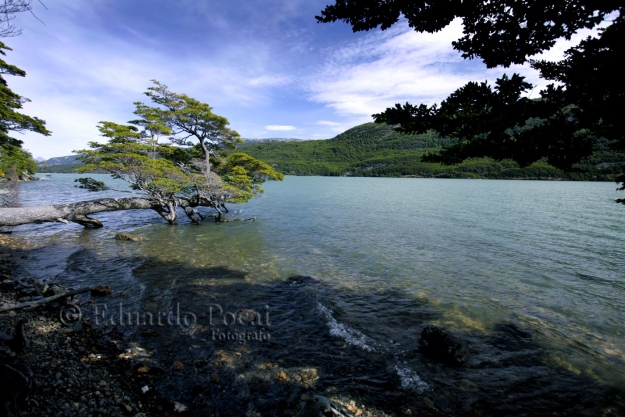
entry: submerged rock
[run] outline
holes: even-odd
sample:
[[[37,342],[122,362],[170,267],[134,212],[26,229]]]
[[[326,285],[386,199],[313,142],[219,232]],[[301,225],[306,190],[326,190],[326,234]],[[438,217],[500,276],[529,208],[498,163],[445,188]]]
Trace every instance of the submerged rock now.
[[[298,276],[293,276],[289,277],[286,281],[294,285],[302,285],[314,283],[319,283],[320,281],[316,278],[312,276],[304,275],[296,275]]]
[[[145,238],[143,237],[133,235],[124,233],[118,233],[114,236],[116,240],[140,242],[145,240]]]
[[[90,292],[92,296],[103,296],[110,295],[112,292],[111,288],[107,286],[100,285],[91,289]]]
[[[469,359],[471,354],[467,342],[452,334],[444,329],[429,324],[422,332],[419,341],[419,350],[424,354],[435,359],[450,363],[456,365],[461,365]]]

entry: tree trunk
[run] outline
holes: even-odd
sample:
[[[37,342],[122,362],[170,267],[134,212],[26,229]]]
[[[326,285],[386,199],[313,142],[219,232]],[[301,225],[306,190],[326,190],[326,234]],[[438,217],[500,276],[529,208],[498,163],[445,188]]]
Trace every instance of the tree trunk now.
[[[174,223],[177,217],[177,207],[183,208],[188,216],[195,214],[204,219],[196,210],[189,211],[187,209],[203,206],[216,209],[221,216],[221,212],[213,201],[205,197],[186,199],[188,198],[175,198],[175,200],[162,203],[146,198],[134,197],[132,198],[106,198],[59,205],[23,207],[0,208],[0,226],[14,226],[31,223],[54,222],[61,222],[65,223],[69,221],[77,223],[89,228],[98,228],[103,226],[99,220],[88,217],[89,214],[112,211],[140,209],[150,209],[155,211],[170,223]],[[197,219],[189,217],[193,221],[197,221]]]
[[[66,223],[70,221],[80,224],[86,227],[95,228],[102,227],[102,223],[96,219],[88,218],[89,214],[111,211],[139,209],[151,209],[159,211],[160,207],[157,203],[146,198],[135,197],[133,198],[106,198],[59,205],[24,207],[0,208],[0,226],[13,226],[31,223],[54,222],[62,222]]]

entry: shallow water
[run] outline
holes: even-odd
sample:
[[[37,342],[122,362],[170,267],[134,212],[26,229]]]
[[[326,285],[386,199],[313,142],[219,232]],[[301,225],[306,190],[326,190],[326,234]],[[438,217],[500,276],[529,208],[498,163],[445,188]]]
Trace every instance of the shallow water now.
[[[83,305],[83,314],[105,326],[119,323],[127,336],[157,361],[173,356],[187,362],[207,361],[207,368],[193,371],[197,381],[182,376],[163,389],[173,398],[192,398],[193,387],[215,384],[215,371],[225,389],[211,391],[212,402],[222,404],[230,415],[243,407],[263,411],[263,399],[284,401],[284,415],[300,410],[302,393],[342,396],[387,413],[401,413],[407,408],[428,409],[427,397],[441,413],[470,413],[466,407],[506,414],[522,410],[560,410],[563,402],[585,411],[608,386],[617,387],[618,397],[625,386],[625,354],[622,334],[625,330],[625,245],[624,206],[612,202],[619,196],[613,183],[418,179],[287,177],[283,183],[267,184],[265,193],[244,206],[231,206],[231,217],[256,218],[256,222],[190,225],[182,214],[178,225],[168,226],[154,213],[142,211],[96,215],[106,227],[88,231],[76,225],[29,225],[14,228],[15,239],[28,239],[34,247],[28,265],[32,276],[77,287],[94,283],[112,286],[115,292],[104,304]],[[427,323],[447,327],[468,340],[474,353],[466,367],[454,370],[414,353],[420,332]],[[52,174],[48,180],[21,184],[22,205],[53,204],[98,197],[73,187],[73,174]],[[115,241],[114,235],[122,230],[148,238],[141,243]],[[319,281],[284,282],[293,275],[312,275]],[[150,338],[141,335],[156,329],[160,337]]]

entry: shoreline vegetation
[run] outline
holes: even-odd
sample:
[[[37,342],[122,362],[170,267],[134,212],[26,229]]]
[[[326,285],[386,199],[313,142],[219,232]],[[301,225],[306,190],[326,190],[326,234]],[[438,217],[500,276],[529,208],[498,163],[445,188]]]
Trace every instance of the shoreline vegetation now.
[[[488,158],[474,158],[457,165],[447,166],[437,163],[422,162],[421,157],[428,152],[436,152],[453,142],[432,132],[422,135],[409,135],[396,132],[392,126],[368,123],[348,130],[331,139],[323,140],[299,140],[264,142],[255,143],[250,141],[238,146],[238,150],[267,163],[286,175],[307,176],[351,176],[374,177],[483,179],[597,181],[614,182],[622,172],[621,168],[625,163],[625,153],[610,150],[605,143],[600,143],[592,156],[577,164],[575,172],[564,172],[542,161],[523,167],[510,160],[498,161]],[[38,173],[72,173],[83,165],[74,163],[48,166],[39,165]]]

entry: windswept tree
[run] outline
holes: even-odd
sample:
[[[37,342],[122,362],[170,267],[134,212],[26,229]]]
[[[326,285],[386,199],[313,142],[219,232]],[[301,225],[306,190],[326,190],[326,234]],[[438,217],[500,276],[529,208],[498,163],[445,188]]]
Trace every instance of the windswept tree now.
[[[193,145],[196,140],[204,157],[202,171],[209,178],[211,171],[211,158],[219,156],[220,149],[234,149],[237,144],[242,142],[238,133],[228,127],[229,123],[226,118],[212,113],[212,107],[205,103],[199,101],[184,94],[180,94],[170,91],[167,86],[153,79],[153,84],[145,94],[151,98],[152,102],[160,106],[160,108],[148,107],[140,103],[134,103],[137,107],[136,114],[148,114],[170,128],[172,133],[172,141],[180,145]]]
[[[455,164],[472,157],[491,157],[497,160],[511,159],[524,166],[544,158],[553,166],[568,171],[576,170],[575,164],[605,142],[615,150],[625,150],[625,125],[621,114],[625,104],[625,79],[621,73],[620,59],[625,53],[625,5],[622,1],[558,0],[554,1],[532,0],[471,1],[461,0],[408,1],[403,0],[336,0],[336,4],[327,6],[316,19],[320,22],[346,21],[356,32],[380,27],[383,31],[403,18],[417,32],[437,32],[459,17],[464,27],[463,37],[452,43],[465,59],[481,58],[488,68],[527,63],[539,72],[542,78],[551,82],[534,100],[527,98],[534,87],[518,74],[498,78],[494,84],[471,82],[453,93],[439,105],[397,105],[373,116],[376,122],[398,125],[398,130],[405,133],[423,133],[431,129],[456,140],[455,144],[445,148],[440,153],[425,155],[425,161]],[[568,50],[561,61],[555,62],[533,59],[535,55],[552,48],[558,39],[570,39],[579,29],[599,28],[599,36],[587,38]],[[625,189],[625,174],[618,179],[623,183],[621,190]],[[625,199],[616,200],[625,204]]]
[[[182,94],[173,93],[156,81],[156,87],[151,87],[147,94],[158,105],[153,108],[137,101],[135,114],[142,118],[125,124],[104,121],[99,123],[98,128],[106,142],[90,142],[89,149],[79,150],[85,163],[82,172],[104,171],[130,184],[133,196],[125,198],[105,198],[71,204],[39,207],[25,207],[0,210],[0,225],[13,225],[46,221],[72,221],[88,227],[101,227],[102,223],[88,215],[98,212],[137,209],[149,209],[155,211],[170,223],[174,223],[181,208],[193,223],[198,223],[212,212],[216,221],[223,221],[228,203],[244,203],[262,191],[261,185],[268,180],[282,180],[284,176],[267,164],[243,153],[233,151],[239,139],[238,133],[228,128],[228,119],[212,114],[212,108],[206,104]],[[78,187],[96,192],[108,189],[107,185],[91,178],[80,178]],[[160,143],[159,139],[169,133],[169,143]],[[229,151],[224,153],[218,151],[225,148]]]

